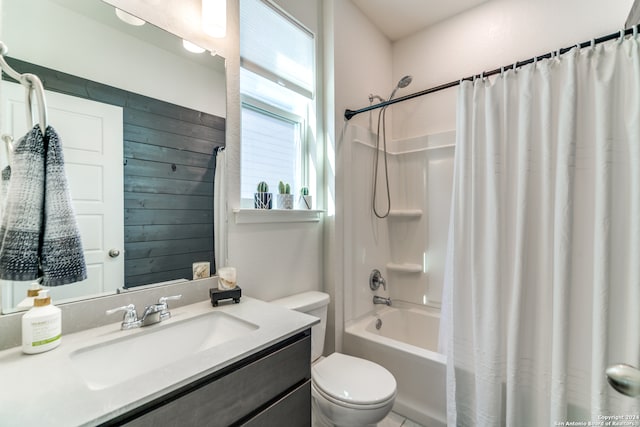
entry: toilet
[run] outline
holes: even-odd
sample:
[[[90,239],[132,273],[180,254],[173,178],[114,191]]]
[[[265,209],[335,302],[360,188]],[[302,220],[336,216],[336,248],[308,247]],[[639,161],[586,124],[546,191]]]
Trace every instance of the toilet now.
[[[312,381],[311,388],[315,418],[322,423],[343,427],[351,427],[374,426],[388,415],[392,408],[396,395],[396,381],[392,374],[382,366],[367,360],[339,353],[333,353],[326,357],[322,357],[324,343],[329,295],[321,292],[313,291],[289,296],[271,302],[276,304],[320,318],[320,323],[313,326],[311,333]]]

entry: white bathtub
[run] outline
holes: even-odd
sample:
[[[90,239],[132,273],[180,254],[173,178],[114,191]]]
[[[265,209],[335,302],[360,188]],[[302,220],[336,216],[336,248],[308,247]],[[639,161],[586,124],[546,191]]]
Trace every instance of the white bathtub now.
[[[446,427],[446,357],[437,352],[439,324],[439,315],[420,308],[413,308],[408,307],[384,307],[365,317],[347,324],[344,337],[344,352],[376,362],[390,371],[396,377],[398,393],[393,410],[427,427]],[[377,330],[376,325],[378,318],[382,321],[381,329]]]

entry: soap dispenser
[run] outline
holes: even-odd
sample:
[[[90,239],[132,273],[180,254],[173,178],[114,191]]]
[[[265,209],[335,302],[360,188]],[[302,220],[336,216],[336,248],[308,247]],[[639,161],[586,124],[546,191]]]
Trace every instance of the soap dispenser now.
[[[22,316],[22,349],[24,353],[29,354],[41,353],[57,347],[61,341],[61,310],[51,304],[51,299],[48,294],[49,290],[40,290],[34,300],[33,307],[26,313]]]

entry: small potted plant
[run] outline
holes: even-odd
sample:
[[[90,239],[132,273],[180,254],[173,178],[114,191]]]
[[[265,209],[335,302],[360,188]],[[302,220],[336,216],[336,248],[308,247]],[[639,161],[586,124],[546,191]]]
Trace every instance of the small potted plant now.
[[[308,187],[302,187],[300,191],[300,196],[298,200],[298,209],[309,210],[313,209],[312,208],[312,197],[313,196],[309,195],[309,191]]]
[[[272,209],[272,193],[269,193],[269,189],[268,185],[265,181],[261,181],[257,186],[257,191],[254,195],[254,207],[257,209]]]
[[[291,188],[289,184],[286,184],[281,180],[278,187],[279,193],[277,197],[278,205],[278,209],[293,209],[293,196],[291,193]]]

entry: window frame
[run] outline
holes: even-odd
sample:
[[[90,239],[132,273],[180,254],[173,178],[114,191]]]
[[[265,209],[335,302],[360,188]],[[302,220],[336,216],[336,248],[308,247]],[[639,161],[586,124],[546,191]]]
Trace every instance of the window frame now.
[[[300,139],[300,152],[297,161],[300,165],[300,176],[296,177],[299,182],[294,183],[302,186],[308,186],[309,178],[309,152],[311,143],[308,139],[310,133],[308,129],[309,122],[308,118],[285,110],[268,103],[259,100],[247,94],[241,94],[241,117],[242,115],[242,110],[246,108],[273,118],[297,125]],[[254,203],[253,196],[250,198],[243,197],[241,190],[240,200],[242,208],[254,208]],[[243,173],[241,169],[240,179],[242,188]],[[271,189],[272,194],[278,192]],[[243,148],[241,143],[241,158]],[[241,131],[243,125],[241,123]]]

